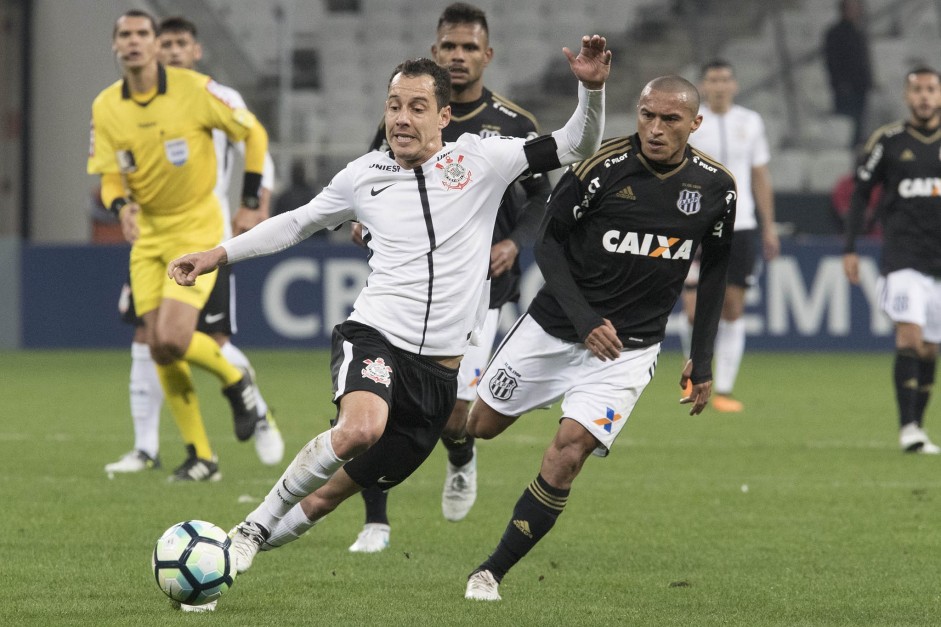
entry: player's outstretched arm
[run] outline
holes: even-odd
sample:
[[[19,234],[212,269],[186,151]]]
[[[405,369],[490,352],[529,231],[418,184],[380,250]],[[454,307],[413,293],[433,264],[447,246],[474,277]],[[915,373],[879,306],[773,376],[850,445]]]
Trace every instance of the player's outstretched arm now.
[[[576,77],[590,90],[597,90],[603,87],[608,77],[611,63],[612,52],[606,49],[606,39],[598,35],[586,36],[582,36],[581,48],[577,56],[565,46],[562,50],[568,59],[571,68]]]
[[[208,251],[187,254],[170,262],[168,269],[168,276],[182,286],[194,286],[198,276],[211,272],[227,262],[227,253],[223,247],[218,246]]]

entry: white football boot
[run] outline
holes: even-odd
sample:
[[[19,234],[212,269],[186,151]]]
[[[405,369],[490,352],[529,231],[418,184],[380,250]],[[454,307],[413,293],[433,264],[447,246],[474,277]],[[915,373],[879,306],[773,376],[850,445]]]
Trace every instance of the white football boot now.
[[[477,460],[476,446],[474,447],[472,459],[463,466],[455,466],[447,462],[447,472],[442,497],[442,514],[449,521],[455,522],[465,519],[475,502],[477,494],[477,472],[476,468]]]
[[[491,572],[487,570],[482,570],[472,573],[468,578],[465,595],[465,599],[485,601],[500,601],[502,598],[498,591],[499,584],[496,580]]]
[[[372,553],[379,552],[385,549],[389,546],[390,534],[390,527],[388,524],[374,523],[367,523],[357,537],[356,541],[350,546],[348,550],[355,553]]]

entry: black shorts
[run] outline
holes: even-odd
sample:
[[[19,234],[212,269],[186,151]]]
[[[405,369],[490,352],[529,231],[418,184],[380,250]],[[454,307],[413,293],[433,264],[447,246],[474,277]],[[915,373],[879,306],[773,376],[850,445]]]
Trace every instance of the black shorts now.
[[[757,256],[757,230],[750,229],[748,230],[735,231],[732,239],[730,259],[727,274],[727,284],[747,289],[756,283],[755,265]]]
[[[389,406],[389,416],[385,430],[377,442],[364,453],[345,464],[344,468],[353,481],[365,488],[375,486],[386,490],[402,482],[415,471],[434,450],[456,402],[458,370],[447,368],[430,359],[393,347],[372,327],[352,321],[345,321],[333,329],[331,369],[334,387],[334,401],[338,406],[343,394],[354,391],[369,391],[383,398]]]
[[[234,334],[236,330],[232,295],[234,291],[234,277],[229,266],[219,267],[217,279],[206,303],[200,314],[197,325],[197,330],[207,334],[219,333],[230,336]],[[127,282],[123,285],[118,305],[122,321],[135,326],[141,326],[144,322],[136,314],[131,286],[129,277]]]

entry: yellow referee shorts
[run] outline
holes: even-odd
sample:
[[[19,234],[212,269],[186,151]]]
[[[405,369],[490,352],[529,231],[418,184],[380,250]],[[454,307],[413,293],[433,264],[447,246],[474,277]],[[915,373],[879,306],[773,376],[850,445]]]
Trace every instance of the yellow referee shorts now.
[[[135,309],[139,317],[157,308],[163,299],[171,299],[191,305],[197,309],[203,309],[216,280],[216,272],[200,276],[193,287],[180,286],[167,276],[167,267],[171,261],[185,254],[211,249],[220,243],[223,235],[223,222],[218,202],[214,196],[192,208],[176,214],[162,215],[148,215],[143,211],[137,216],[141,234],[132,247],[130,259],[130,276]]]

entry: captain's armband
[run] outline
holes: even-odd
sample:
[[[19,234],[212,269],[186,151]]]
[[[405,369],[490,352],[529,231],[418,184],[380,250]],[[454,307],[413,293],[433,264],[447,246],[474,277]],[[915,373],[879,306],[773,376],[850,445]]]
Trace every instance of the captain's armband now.
[[[551,135],[543,135],[527,141],[524,145],[524,151],[532,173],[547,172],[562,167],[561,163],[558,156],[558,146],[555,138]]]

